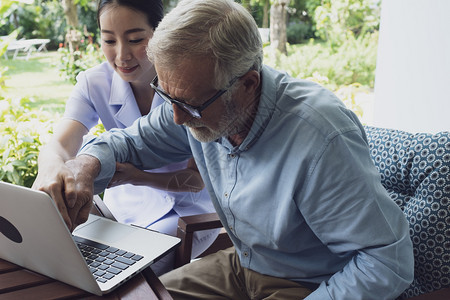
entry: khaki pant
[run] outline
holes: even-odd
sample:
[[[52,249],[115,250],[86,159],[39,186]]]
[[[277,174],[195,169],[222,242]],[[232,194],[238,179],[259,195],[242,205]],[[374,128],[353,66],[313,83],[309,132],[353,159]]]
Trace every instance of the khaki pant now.
[[[264,275],[242,267],[236,254],[234,247],[215,253],[170,272],[160,277],[162,282],[175,300],[184,299],[203,299],[207,300],[226,299],[240,300],[243,299],[276,299],[284,300],[295,299],[303,299],[311,293],[312,291],[295,282],[288,280]]]

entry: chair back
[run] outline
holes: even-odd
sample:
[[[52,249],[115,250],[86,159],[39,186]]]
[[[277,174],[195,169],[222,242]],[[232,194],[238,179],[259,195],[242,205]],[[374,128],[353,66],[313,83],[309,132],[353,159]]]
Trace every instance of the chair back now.
[[[382,183],[392,199],[403,211],[409,223],[411,239],[413,243],[414,259],[414,280],[410,286],[398,299],[405,299],[444,288],[450,287],[450,145],[450,132],[441,132],[436,134],[422,133],[414,134],[397,130],[365,126],[371,156],[380,174]]]

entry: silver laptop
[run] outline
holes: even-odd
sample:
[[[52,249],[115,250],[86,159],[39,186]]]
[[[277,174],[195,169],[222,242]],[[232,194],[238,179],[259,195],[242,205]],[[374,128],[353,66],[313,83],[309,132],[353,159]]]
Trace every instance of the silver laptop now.
[[[119,223],[91,214],[87,222],[77,227],[71,235],[52,199],[46,193],[0,181],[0,258],[97,295],[108,293],[133,276],[172,250],[181,242],[178,238],[133,226]]]

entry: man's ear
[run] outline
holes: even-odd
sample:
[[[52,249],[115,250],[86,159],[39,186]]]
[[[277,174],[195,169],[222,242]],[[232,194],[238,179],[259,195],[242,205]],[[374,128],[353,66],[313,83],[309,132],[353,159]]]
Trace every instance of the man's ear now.
[[[245,89],[245,93],[253,94],[254,93],[258,90],[260,85],[261,81],[260,73],[255,70],[251,70],[245,74],[242,78],[243,86]]]

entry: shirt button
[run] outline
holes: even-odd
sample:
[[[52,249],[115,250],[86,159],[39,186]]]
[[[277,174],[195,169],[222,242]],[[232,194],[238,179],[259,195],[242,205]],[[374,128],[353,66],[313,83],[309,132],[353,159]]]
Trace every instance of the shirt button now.
[[[175,202],[175,198],[168,195],[165,196],[165,200],[167,203],[174,204]]]
[[[235,158],[235,154],[230,154],[229,157],[231,158]]]
[[[232,232],[234,230],[233,226],[229,226],[229,228]]]
[[[244,251],[246,252],[243,252],[244,257],[248,257],[249,253],[248,255],[248,252]]]
[[[228,198],[228,194],[229,193],[225,192],[224,195],[227,199]]]

